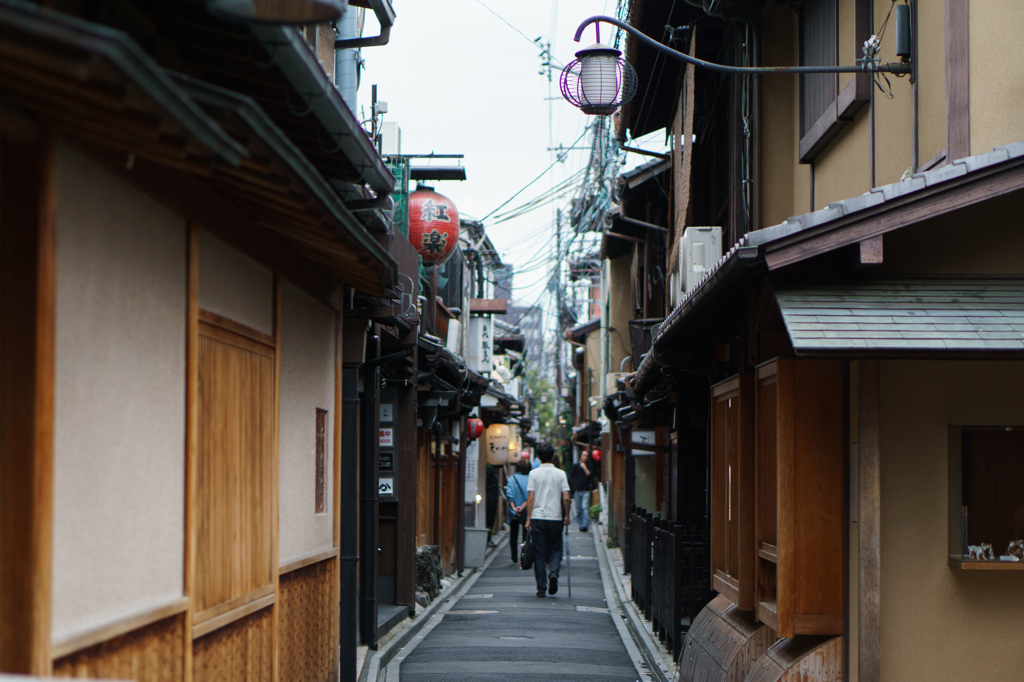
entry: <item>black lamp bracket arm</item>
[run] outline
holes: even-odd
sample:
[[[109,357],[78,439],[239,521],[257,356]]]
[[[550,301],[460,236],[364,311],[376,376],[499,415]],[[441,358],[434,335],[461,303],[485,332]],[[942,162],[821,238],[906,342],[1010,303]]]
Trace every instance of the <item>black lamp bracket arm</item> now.
[[[705,61],[677,51],[653,39],[626,23],[613,17],[598,15],[586,19],[578,28],[574,38],[575,42],[579,42],[585,28],[591,24],[606,23],[616,26],[650,46],[660,51],[692,65],[718,72],[739,75],[758,75],[776,73],[801,74],[826,73],[880,73],[907,74],[912,73],[912,64],[902,62],[881,64],[878,55],[879,41],[876,35],[865,41],[862,50],[865,56],[856,66],[784,66],[742,67],[718,64]]]

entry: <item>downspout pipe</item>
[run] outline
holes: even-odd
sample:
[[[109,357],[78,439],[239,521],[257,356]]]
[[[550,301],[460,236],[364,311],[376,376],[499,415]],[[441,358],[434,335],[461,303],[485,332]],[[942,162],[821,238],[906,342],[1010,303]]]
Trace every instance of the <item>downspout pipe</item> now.
[[[354,527],[342,528],[339,547],[340,557],[340,679],[344,682],[357,682],[357,639],[355,615],[358,609],[358,594],[357,573],[358,551],[357,534]],[[357,474],[358,454],[358,411],[360,402],[358,398],[358,369],[344,369],[342,373],[342,453],[340,502],[342,519],[353,519],[358,517],[358,504],[359,486]]]
[[[348,38],[339,38],[335,40],[335,49],[351,49],[380,46],[386,45],[389,41],[390,31],[394,23],[396,15],[390,0],[370,0],[370,4],[381,27],[380,35],[372,37]]]

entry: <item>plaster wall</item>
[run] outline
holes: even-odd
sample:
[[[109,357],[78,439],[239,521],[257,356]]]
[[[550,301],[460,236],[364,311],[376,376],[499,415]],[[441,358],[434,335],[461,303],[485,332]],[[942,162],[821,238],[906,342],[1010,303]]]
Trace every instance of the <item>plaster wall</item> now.
[[[609,280],[607,284],[608,308],[609,314],[606,321],[602,318],[602,333],[607,335],[607,349],[609,361],[610,372],[618,372],[624,358],[630,355],[629,321],[632,317],[632,287],[637,284],[631,281],[631,254],[626,254],[609,260]]]
[[[881,366],[881,629],[882,679],[947,681],[1019,679],[1024,663],[1024,620],[1020,616],[1020,604],[1024,603],[1024,583],[1019,572],[987,571],[962,571],[948,566],[948,427],[958,425],[1021,425],[1023,404],[1019,387],[1024,383],[1024,363],[971,361],[882,361]]]
[[[273,274],[248,257],[200,229],[199,236],[199,285],[198,302],[201,309],[223,316],[266,334],[273,334]]]
[[[970,140],[971,154],[980,154],[1002,145],[1024,140],[1024,119],[1021,115],[1021,106],[1024,101],[1024,80],[1020,77],[1024,66],[1024,45],[1020,38],[1020,30],[1024,22],[1024,4],[1016,0],[989,0],[983,3],[970,2],[969,28],[970,56]]]
[[[779,224],[791,216],[809,211],[810,165],[799,165],[798,156],[799,130],[798,81],[795,77],[760,78],[760,137],[761,151],[759,164],[760,182],[760,228]],[[797,16],[789,5],[778,5],[765,13],[762,48],[763,65],[792,65],[798,63],[797,36]]]
[[[918,21],[918,64],[916,74],[918,81],[919,131],[919,163],[924,164],[946,148],[945,19],[945,0],[925,0],[918,3],[917,11]]]
[[[334,496],[333,478],[334,444],[335,315],[327,308],[288,282],[282,282],[282,318],[280,360],[281,384],[279,466],[280,559],[282,563],[331,548],[333,541]],[[327,411],[325,466],[325,512],[315,514],[316,449],[316,416],[318,408]]]
[[[870,190],[870,171],[868,150],[870,143],[870,121],[869,108],[865,107],[858,113],[853,122],[843,129],[837,137],[815,161],[814,172],[814,209],[818,210],[827,207],[830,203],[862,194]]]
[[[53,634],[55,639],[164,604],[183,595],[186,290],[186,227],[183,219],[128,186],[64,143],[57,153],[57,265],[54,481]]]
[[[912,166],[912,89],[909,77],[899,78],[889,75],[893,96],[891,100],[875,88],[871,106],[875,107],[875,186],[881,186],[899,181],[906,170]],[[883,63],[899,61],[895,54],[895,40],[894,19],[890,18],[890,24],[882,41],[880,56]],[[873,30],[878,31],[893,3],[889,0],[874,0]],[[945,118],[944,105],[941,111],[935,113]],[[942,0],[928,0],[934,3]]]

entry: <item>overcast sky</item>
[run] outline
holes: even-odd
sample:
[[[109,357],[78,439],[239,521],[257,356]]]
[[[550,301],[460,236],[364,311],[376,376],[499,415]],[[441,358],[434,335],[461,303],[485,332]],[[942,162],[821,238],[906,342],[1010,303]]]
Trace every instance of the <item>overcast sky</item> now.
[[[371,85],[378,84],[378,98],[388,103],[387,121],[397,122],[402,130],[402,153],[465,153],[467,182],[434,182],[435,189],[453,200],[463,217],[484,218],[547,168],[556,158],[547,147],[573,144],[592,120],[564,101],[558,92],[558,69],[554,70],[551,84],[543,74],[539,47],[530,41],[539,37],[549,42],[559,67],[572,59],[576,50],[595,42],[591,26],[579,45],[571,40],[580,21],[594,14],[615,14],[616,0],[393,0],[397,17],[388,46],[364,49],[365,68],[359,90],[360,118],[369,118]],[[515,281],[517,298],[531,304],[540,293],[546,270],[542,260],[552,252],[554,206],[548,206],[495,226],[486,221],[488,233],[504,259],[520,272]],[[509,209],[534,198],[586,165],[587,151],[571,152],[563,162],[509,204]],[[370,15],[364,34],[375,36],[377,25]],[[603,42],[610,42],[610,32],[602,31]],[[631,155],[630,167],[643,159]],[[508,22],[515,30],[489,11],[488,7]],[[438,165],[451,165],[452,160],[441,160]]]

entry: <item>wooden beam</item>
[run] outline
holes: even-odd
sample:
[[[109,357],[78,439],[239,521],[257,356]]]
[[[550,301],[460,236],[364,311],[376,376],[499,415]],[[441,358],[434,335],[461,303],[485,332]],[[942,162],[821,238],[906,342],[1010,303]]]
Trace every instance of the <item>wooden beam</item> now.
[[[51,641],[54,398],[55,384],[56,230],[56,142],[51,132],[42,129],[30,145],[4,144],[0,156],[0,187],[4,193],[0,208],[0,329],[0,502],[0,671],[46,676],[52,674]]]
[[[280,378],[281,360],[282,312],[282,277],[275,273],[274,280],[274,308],[273,329],[275,344],[273,377],[274,393],[274,405],[271,477],[272,482],[271,509],[271,559],[274,596],[280,597],[280,549],[279,496],[280,470],[279,461],[281,383]],[[271,634],[272,680],[276,682],[281,679],[280,670],[280,600],[277,598],[272,609]],[[289,680],[295,671],[285,671]]]
[[[946,85],[946,135],[947,163],[970,155],[970,125],[969,0],[945,0],[945,63]]]
[[[196,464],[199,451],[198,444],[199,414],[199,378],[198,374],[199,324],[198,292],[199,284],[199,228],[193,221],[188,224],[187,265],[187,315],[186,326],[187,332],[186,369],[186,412],[185,507],[185,543],[184,590],[189,599],[189,605],[184,616],[184,653],[183,682],[191,682],[193,675],[193,655],[192,628],[196,605],[195,595],[196,551],[196,528],[198,521],[196,510]]]
[[[487,313],[504,315],[507,311],[507,300],[503,299],[492,299],[470,298],[470,313]]]
[[[881,549],[880,526],[880,447],[879,430],[880,404],[880,366],[877,360],[859,361],[858,420],[858,452],[860,468],[859,532],[858,601],[859,644],[858,665],[860,682],[877,682],[881,679],[880,652],[881,643],[880,632],[881,623],[880,602],[880,553]]]
[[[878,265],[883,263],[883,235],[878,235],[859,242],[859,263],[862,265]]]

